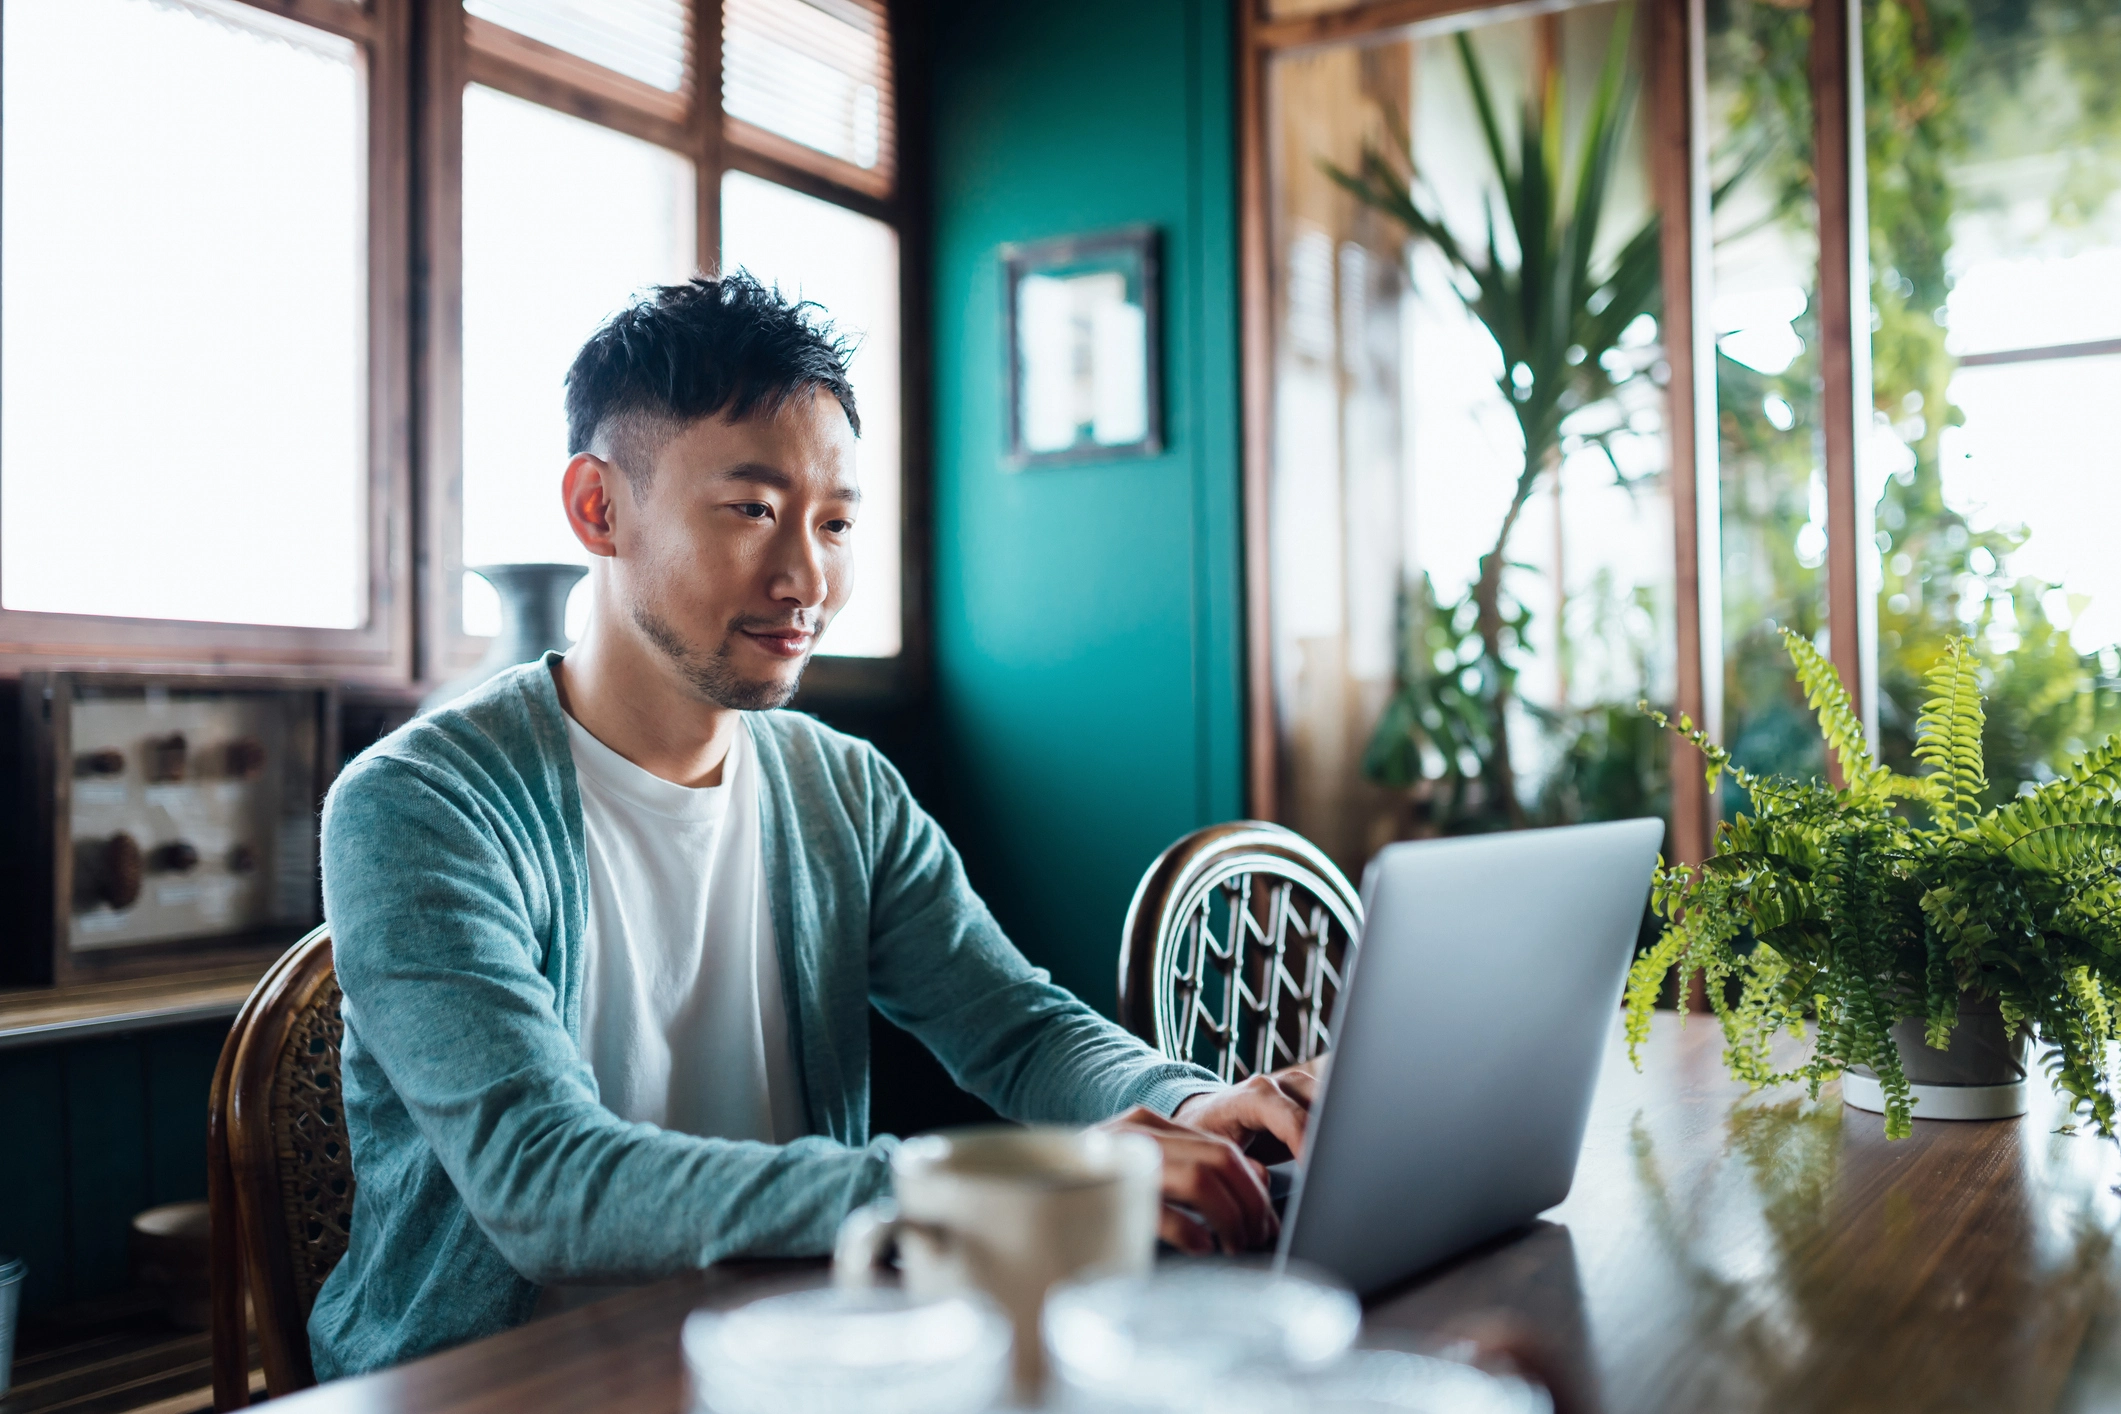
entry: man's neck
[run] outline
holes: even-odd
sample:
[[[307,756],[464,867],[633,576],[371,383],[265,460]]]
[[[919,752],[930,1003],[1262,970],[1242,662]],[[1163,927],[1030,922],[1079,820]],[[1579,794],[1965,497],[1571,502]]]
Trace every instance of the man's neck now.
[[[567,713],[595,738],[637,766],[664,780],[690,787],[710,787],[721,783],[724,763],[736,732],[743,729],[740,711],[705,702],[679,682],[668,662],[650,657],[635,644],[593,620],[553,673],[559,698]]]

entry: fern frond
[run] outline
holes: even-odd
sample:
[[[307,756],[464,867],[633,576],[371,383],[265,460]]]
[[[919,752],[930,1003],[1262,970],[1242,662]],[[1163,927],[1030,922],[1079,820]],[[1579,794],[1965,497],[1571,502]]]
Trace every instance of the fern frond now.
[[[1662,934],[1657,943],[1636,958],[1629,970],[1624,997],[1625,1036],[1630,1062],[1640,1070],[1639,1049],[1649,1036],[1651,1016],[1667,976],[1686,949],[1688,939],[1682,925],[1672,925]]]
[[[2067,790],[2072,793],[2092,793],[2110,796],[2121,794],[2121,733],[2116,733],[2069,765],[2060,779],[2045,789]]]
[[[2100,1045],[2102,1052],[2105,1043],[2113,1039],[2113,1023],[2110,1008],[2099,981],[2085,965],[2070,969],[2067,975],[2067,984],[2083,1013],[2084,1020],[2092,1040]]]
[[[1832,804],[1833,793],[1826,788],[1802,785],[1777,778],[1761,777],[1736,765],[1725,748],[1714,742],[1683,713],[1675,721],[1640,698],[1636,708],[1659,727],[1685,739],[1701,752],[1706,762],[1705,776],[1711,793],[1717,789],[1722,775],[1728,772],[1736,784],[1758,803],[1793,810],[1807,806],[1819,807]]]
[[[1943,1050],[1948,1048],[1951,1033],[1957,1022],[1961,989],[1950,951],[1950,940],[1933,926],[1926,929],[1925,1016],[1925,1044],[1934,1049]]]
[[[1883,798],[1890,800],[1912,800],[1933,805],[1943,789],[1933,777],[1914,777],[1901,775],[1881,766],[1875,774],[1879,792]]]
[[[2027,797],[2021,809],[1979,820],[1971,832],[1980,844],[2025,869],[2051,876],[2106,874],[2121,862],[2121,801],[2082,802]]]
[[[1982,742],[1985,718],[1979,686],[1978,669],[1970,639],[1954,638],[1948,643],[1945,654],[1925,675],[1930,695],[1917,721],[1915,759],[1933,767],[1941,786],[1930,802],[1940,827],[1950,834],[1970,826],[1982,813],[1982,798],[1987,788]]]
[[[2063,776],[2006,803],[1981,822],[1980,832],[1984,842],[1994,846],[2036,829],[2067,821],[2102,822],[2109,807],[2121,802],[2121,734],[2116,734],[2071,765]]]
[[[1806,639],[1785,626],[1779,630],[1808,702],[1817,717],[1820,730],[1845,780],[1853,784],[1876,770],[1860,718],[1834,666]]]

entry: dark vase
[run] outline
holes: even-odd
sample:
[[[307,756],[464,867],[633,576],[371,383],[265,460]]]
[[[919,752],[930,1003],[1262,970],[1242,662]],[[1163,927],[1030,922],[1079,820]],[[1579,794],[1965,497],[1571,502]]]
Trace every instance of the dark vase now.
[[[423,712],[451,702],[506,668],[538,659],[547,651],[563,651],[570,645],[564,629],[568,596],[587,570],[583,565],[558,563],[526,563],[470,567],[496,589],[501,604],[502,628],[481,660],[469,673],[446,683],[422,701]]]
[[[1999,1006],[1990,1002],[1963,1006],[1946,1051],[1934,1050],[1925,1043],[1926,1024],[1919,1018],[1897,1021],[1889,1028],[1915,1101],[1914,1118],[1968,1120],[2016,1117],[2028,1111],[2027,1032],[2022,1026],[2008,1036]],[[1858,1108],[1876,1111],[1883,1107],[1882,1091],[1872,1070],[1859,1065],[1844,1075],[1844,1099]]]

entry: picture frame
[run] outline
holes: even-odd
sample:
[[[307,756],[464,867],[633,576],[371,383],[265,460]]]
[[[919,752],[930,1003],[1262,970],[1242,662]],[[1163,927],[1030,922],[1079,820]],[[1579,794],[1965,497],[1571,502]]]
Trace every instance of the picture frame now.
[[[1095,234],[1005,245],[1001,248],[1006,377],[1006,463],[1015,470],[1157,456],[1164,448],[1159,232],[1152,226],[1136,226]]]

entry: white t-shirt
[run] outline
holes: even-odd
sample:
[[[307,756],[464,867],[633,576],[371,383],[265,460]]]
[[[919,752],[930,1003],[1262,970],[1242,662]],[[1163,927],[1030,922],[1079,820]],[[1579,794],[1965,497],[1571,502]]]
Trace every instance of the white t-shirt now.
[[[580,1047],[596,1078],[603,1105],[623,1118],[700,1136],[787,1143],[805,1132],[763,868],[756,757],[748,726],[737,731],[718,786],[694,789],[663,780],[619,755],[569,718],[569,736],[580,789],[586,838],[588,901]]]

